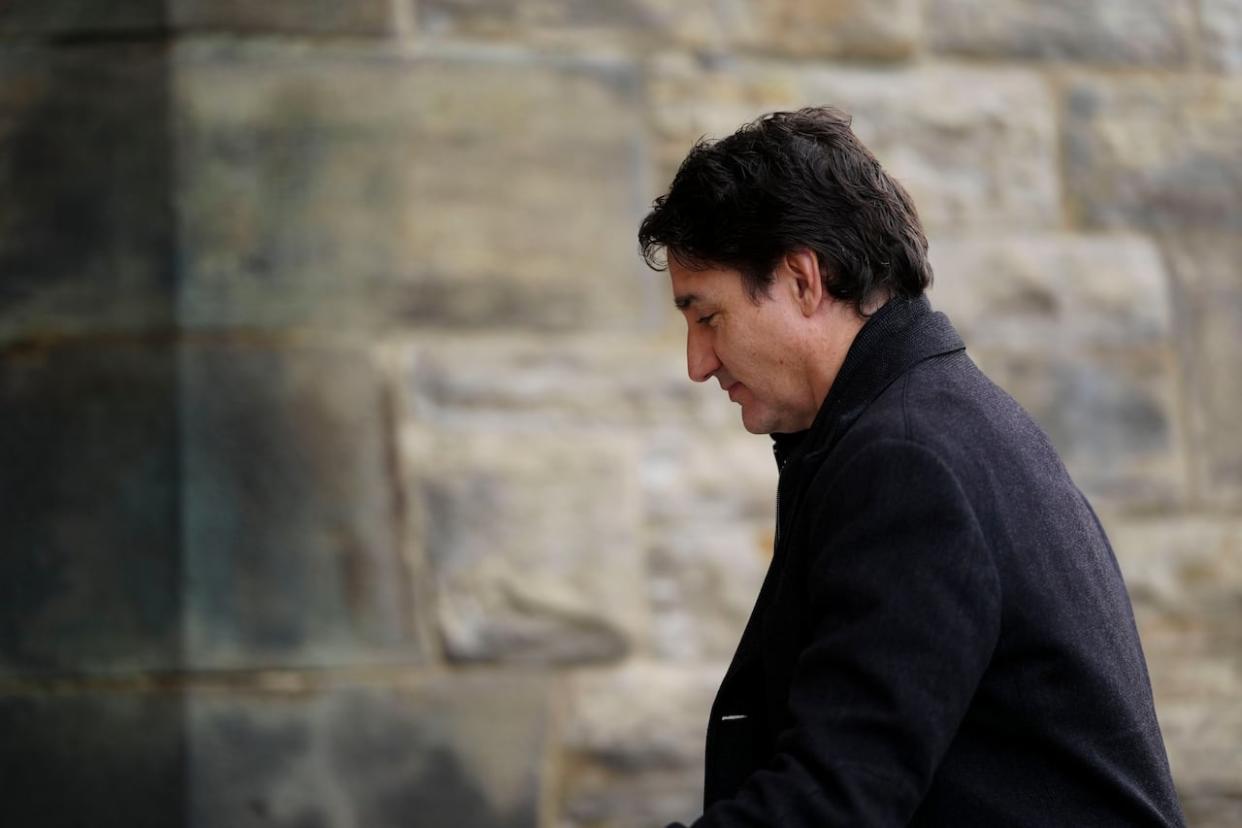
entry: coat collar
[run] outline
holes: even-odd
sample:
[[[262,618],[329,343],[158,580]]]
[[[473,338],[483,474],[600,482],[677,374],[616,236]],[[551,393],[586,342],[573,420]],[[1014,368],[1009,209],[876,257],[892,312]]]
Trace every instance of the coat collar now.
[[[964,343],[944,313],[933,311],[927,298],[920,296],[916,298],[894,298],[873,314],[857,334],[827,395],[810,428],[800,432],[772,434],[776,459],[781,468],[792,458],[831,448],[873,400],[912,366],[928,358],[965,349]]]

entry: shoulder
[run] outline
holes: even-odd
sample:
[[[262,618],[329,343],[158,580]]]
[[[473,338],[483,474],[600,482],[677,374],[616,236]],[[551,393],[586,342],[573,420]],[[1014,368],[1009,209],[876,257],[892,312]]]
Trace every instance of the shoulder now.
[[[957,475],[969,477],[978,472],[981,465],[1018,461],[1025,465],[1060,464],[1049,439],[1030,415],[1007,393],[985,376],[963,350],[928,359],[912,367],[875,398],[832,452],[832,465],[840,465],[873,444],[896,440],[922,447]]]
[[[850,498],[854,489],[877,491],[894,486],[891,496],[903,501],[938,485],[961,497],[980,514],[1004,508],[1008,498],[995,490],[1043,490],[1049,481],[1063,481],[1065,470],[1046,435],[1016,401],[987,378],[963,351],[929,358],[911,367],[873,399],[836,443],[807,458],[809,466],[804,472],[810,492],[822,504]]]
[[[823,518],[834,521],[885,518],[878,511],[926,504],[972,516],[992,543],[1007,543],[1004,527],[1011,520],[1027,525],[1033,512],[1055,507],[1062,514],[1078,513],[1081,497],[1046,435],[1016,401],[985,377],[963,351],[929,359],[911,368],[876,397],[835,446],[812,458],[805,477],[808,497]]]

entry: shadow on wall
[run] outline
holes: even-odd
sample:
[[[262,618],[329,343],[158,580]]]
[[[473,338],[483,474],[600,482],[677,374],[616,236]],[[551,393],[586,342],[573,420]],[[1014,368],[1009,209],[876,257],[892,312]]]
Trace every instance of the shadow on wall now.
[[[7,825],[166,825],[178,823],[188,804],[185,702],[177,691],[120,693],[102,689],[117,673],[176,670],[182,663],[181,587],[177,353],[167,340],[175,316],[168,50],[164,44],[117,45],[84,43],[65,49],[10,43],[0,54],[0,275],[0,733],[0,777],[6,781],[0,821]],[[88,343],[81,336],[95,331],[114,336],[112,341]],[[127,336],[138,329],[151,335],[140,341]],[[72,682],[83,689],[60,692]]]

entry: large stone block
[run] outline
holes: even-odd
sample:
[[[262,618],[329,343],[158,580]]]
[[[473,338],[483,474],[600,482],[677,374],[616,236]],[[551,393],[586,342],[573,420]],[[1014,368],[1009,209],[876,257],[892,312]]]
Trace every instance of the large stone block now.
[[[646,595],[653,606],[648,647],[667,658],[725,658],[732,652],[753,602],[771,550],[776,470],[768,441],[743,432],[737,409],[714,384],[696,385],[686,377],[683,354],[658,341],[580,338],[534,341],[509,338],[420,341],[406,353],[409,382],[406,403],[414,424],[410,443],[430,440],[428,428],[455,429],[467,424],[472,429],[541,434],[560,431],[612,442],[618,432],[635,441],[639,504],[646,528],[647,570]]]
[[[476,433],[458,430],[445,432],[421,450],[405,453],[422,508],[416,511],[435,580],[441,630],[448,655],[455,660],[560,662],[620,658],[640,636],[644,622],[635,453],[618,434],[537,433],[519,430]]]
[[[18,351],[8,354],[0,388],[0,485],[6,525],[0,592],[3,670],[19,672],[79,672],[323,664],[419,658],[409,586],[397,521],[398,481],[381,388],[364,354],[309,348],[278,351],[246,346],[117,347]]]
[[[193,698],[189,718],[192,793],[189,825],[193,828],[238,828],[253,825],[395,828],[411,825],[460,825],[481,828],[533,828],[539,824],[539,796],[547,717],[544,687],[539,681],[507,675],[433,679],[405,687],[340,687],[300,696],[200,694]]]
[[[1155,229],[1216,229],[1235,232],[1242,227],[1242,143],[1236,139],[1242,128],[1242,80],[1206,76],[1165,78],[1148,76],[1112,79],[1081,77],[1069,85],[1063,128],[1063,148],[1070,206],[1077,218],[1092,226]]]
[[[662,656],[672,658],[723,658],[733,651],[770,555],[776,473],[768,442],[743,433],[735,407],[714,387],[695,386],[684,375],[683,357],[662,343],[643,340],[562,339],[539,342],[512,339],[476,340],[425,340],[409,350],[411,379],[406,404],[415,424],[410,445],[436,441],[426,427],[492,429],[523,434],[572,433],[578,438],[615,442],[618,434],[634,439],[640,512],[646,521],[647,577],[645,593],[653,608],[647,646]]]
[[[565,737],[568,760],[560,813],[563,824],[576,827],[635,828],[688,820],[702,810],[703,736],[712,700],[724,671],[723,664],[688,668],[633,661],[620,669],[574,673],[568,686]]]
[[[1022,58],[1078,60],[1118,65],[1183,66],[1188,62],[1195,34],[1195,11],[1192,0],[1098,0],[1086,4],[1075,0],[931,0],[924,12],[929,39],[936,50],[950,53],[1003,59]]]
[[[419,36],[434,39],[462,36],[538,43],[581,48],[583,41],[599,46],[669,43],[702,47],[720,43],[731,35],[732,30],[717,4],[709,0],[647,0],[582,3],[571,0],[548,0],[538,3],[504,0],[418,0],[416,12]]]
[[[738,420],[729,421],[723,427],[707,430],[687,421],[669,420],[644,435],[641,471],[645,516],[654,523],[667,524],[692,520],[718,524],[723,521],[755,521],[771,531],[774,520],[777,471],[770,438],[746,433]],[[726,402],[736,413],[740,407],[731,402]],[[716,395],[724,394],[717,388]]]
[[[936,272],[930,296],[936,308],[947,313],[970,348],[1005,348],[1036,352],[1052,352],[1096,347],[1123,348],[1173,344],[1169,283],[1159,250],[1150,240],[1135,236],[1083,236],[1041,235],[997,237],[986,239],[931,239],[930,259]]]
[[[535,57],[511,52],[406,56],[376,48],[322,47],[312,54],[291,47],[187,44],[177,52],[177,89],[184,324],[198,329],[223,325],[381,328],[389,326],[464,326],[615,329],[639,326],[651,309],[632,241],[643,198],[635,179],[640,144],[635,75],[626,64]]]
[[[0,673],[46,673],[176,669],[181,657],[182,573],[179,560],[180,532],[177,359],[171,348],[114,345],[8,351],[0,364],[0,652]]]
[[[406,407],[420,422],[436,425],[468,424],[482,428],[585,429],[644,427],[664,424],[701,427],[732,426],[740,422],[736,406],[727,400],[714,383],[695,384],[687,377],[683,343],[651,338],[560,337],[537,340],[508,337],[452,337],[421,340],[406,352]]]
[[[651,44],[686,46],[713,52],[738,48],[796,56],[843,56],[879,59],[908,57],[917,44],[920,20],[915,0],[836,0],[814,3],[780,0],[723,4],[706,0],[635,0],[587,3],[559,0],[534,4],[510,0],[426,0],[417,5],[417,23],[420,36],[435,38],[462,36],[492,38],[581,47],[582,43],[649,48]]]
[[[1237,346],[1242,339],[1242,241],[1232,235],[1201,233],[1170,235],[1164,242],[1176,282],[1182,364],[1187,380],[1192,444],[1195,451],[1197,495],[1208,502],[1226,505],[1242,505],[1242,416],[1242,354]]]
[[[719,138],[730,134],[743,124],[768,111],[794,109],[802,105],[798,74],[791,64],[721,57],[696,59],[686,54],[669,52],[650,60],[647,81],[651,111],[650,120],[653,137],[654,186],[660,192],[665,191],[682,160],[700,137]]]
[[[652,70],[653,123],[658,138],[656,180],[665,188],[681,159],[699,136],[722,137],[764,112],[813,104],[833,105],[853,114],[856,134],[910,192],[928,229],[951,234],[970,230],[1057,227],[1061,220],[1054,101],[1040,77],[1026,70],[985,70],[936,66],[887,70],[816,66],[799,68],[787,63],[723,59],[705,68],[677,56],[656,61]]]
[[[726,660],[733,654],[758,593],[772,553],[777,475],[769,440],[746,434],[737,423],[732,430],[702,431],[676,428],[672,423],[647,437],[640,466],[648,537],[647,587],[651,610],[649,650],[657,656],[676,661]]]
[[[164,49],[154,45],[86,47],[57,51],[9,46],[0,52],[0,342],[26,337],[168,328],[174,318],[173,263],[174,218],[169,201],[172,151],[168,133],[168,67]]]
[[[50,694],[46,695],[9,693],[0,696],[0,730],[6,735],[0,742],[0,778],[4,778],[5,795],[0,798],[0,823],[9,826],[39,826],[43,828],[159,828],[184,824],[190,799],[184,700],[176,692],[127,694],[100,691]]]
[[[1227,72],[1242,72],[1242,0],[1200,0],[1199,22],[1201,31],[1201,41],[1204,58],[1211,67]],[[1242,802],[1238,807],[1242,812]]]
[[[1061,216],[1053,97],[1040,77],[1025,70],[996,68],[982,69],[933,66],[888,72],[859,69],[818,68],[807,71],[803,86],[806,102],[839,106],[852,114],[857,135],[911,194],[928,231],[952,232],[1030,229],[1058,226]]]
[[[842,57],[872,59],[898,59],[910,56],[918,47],[921,25],[919,4],[913,0],[830,0],[810,3],[803,0],[751,0],[733,5],[726,14],[740,44],[775,54],[799,57]]]
[[[194,666],[220,668],[339,664],[418,658],[409,572],[403,560],[395,450],[381,381],[365,350],[306,346],[281,348],[203,343],[184,347],[181,361],[185,583],[187,657]]]
[[[729,658],[736,649],[758,594],[771,557],[773,534],[770,527],[734,520],[712,523],[688,515],[683,522],[654,527],[648,550],[648,592],[651,611],[649,651],[655,656],[678,663]]]
[[[702,741],[712,701],[724,673],[724,662],[690,667],[643,661],[632,661],[619,668],[574,671],[569,682],[566,739],[567,747],[582,757],[621,770],[700,766],[704,755]]]

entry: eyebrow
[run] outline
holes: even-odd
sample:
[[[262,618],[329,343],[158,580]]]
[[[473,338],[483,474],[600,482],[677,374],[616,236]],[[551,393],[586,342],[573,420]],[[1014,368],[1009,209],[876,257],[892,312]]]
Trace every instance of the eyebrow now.
[[[700,301],[700,297],[693,293],[689,293],[685,294],[679,295],[674,298],[674,304],[677,309],[683,310],[691,305]]]

